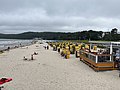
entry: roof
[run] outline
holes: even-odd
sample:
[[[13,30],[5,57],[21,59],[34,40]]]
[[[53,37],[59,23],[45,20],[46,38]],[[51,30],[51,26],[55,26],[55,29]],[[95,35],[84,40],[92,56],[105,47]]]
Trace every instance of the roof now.
[[[101,44],[109,46],[112,44],[112,46],[119,47],[120,47],[120,42],[116,42],[104,41],[89,41],[89,43],[94,44]]]

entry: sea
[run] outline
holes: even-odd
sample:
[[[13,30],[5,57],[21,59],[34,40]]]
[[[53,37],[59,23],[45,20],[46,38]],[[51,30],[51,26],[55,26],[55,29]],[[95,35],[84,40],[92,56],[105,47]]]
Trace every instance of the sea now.
[[[8,47],[13,48],[17,46],[17,47],[22,46],[31,45],[33,41],[34,40],[25,40],[11,39],[0,39],[0,50],[4,50],[8,48]]]

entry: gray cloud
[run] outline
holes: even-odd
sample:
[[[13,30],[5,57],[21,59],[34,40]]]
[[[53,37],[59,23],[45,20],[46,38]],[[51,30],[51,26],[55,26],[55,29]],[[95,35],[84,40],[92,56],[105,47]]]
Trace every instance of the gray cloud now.
[[[42,32],[40,31],[45,31],[72,32],[84,30],[90,30],[88,29],[98,30],[107,31],[115,27],[119,29],[120,27],[120,12],[119,7],[120,1],[118,0],[73,0],[62,0],[64,1],[58,0],[0,0],[0,29],[1,33],[18,33],[28,31],[37,31]]]

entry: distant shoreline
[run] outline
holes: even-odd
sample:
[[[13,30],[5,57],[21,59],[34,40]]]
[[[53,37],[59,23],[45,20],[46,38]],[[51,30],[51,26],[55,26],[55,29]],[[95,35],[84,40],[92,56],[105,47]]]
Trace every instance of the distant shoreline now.
[[[0,51],[9,51],[9,49],[13,49],[21,47],[28,46],[34,44],[34,41],[32,40],[25,40],[11,39],[0,39]]]

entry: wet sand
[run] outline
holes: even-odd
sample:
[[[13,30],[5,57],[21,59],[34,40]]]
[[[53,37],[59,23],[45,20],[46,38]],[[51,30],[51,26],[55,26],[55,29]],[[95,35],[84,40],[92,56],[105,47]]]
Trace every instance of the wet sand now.
[[[79,58],[75,58],[75,55],[71,55],[71,58],[69,59],[65,59],[58,54],[58,52],[50,50],[46,50],[43,48],[43,44],[35,44],[33,45],[27,47],[29,48],[25,48],[25,47],[13,49],[2,54],[0,54],[0,77],[9,77],[13,78],[13,81],[9,82],[10,83],[5,84],[3,90],[120,90],[120,79],[118,76],[118,70],[101,72],[96,72],[88,66],[79,60]],[[39,54],[34,56],[35,60],[27,61],[23,60],[23,58],[24,56],[30,59],[32,53],[33,55],[34,51],[38,53]]]

